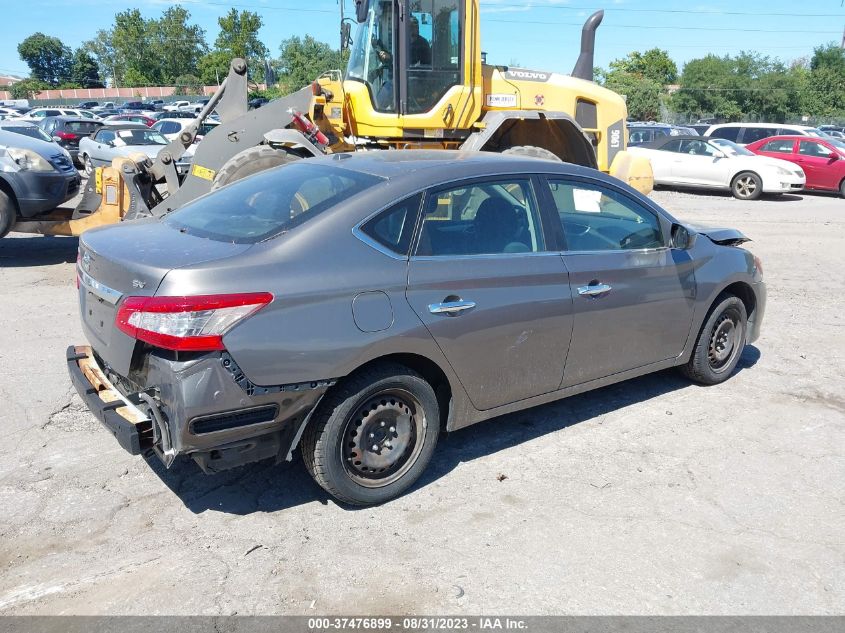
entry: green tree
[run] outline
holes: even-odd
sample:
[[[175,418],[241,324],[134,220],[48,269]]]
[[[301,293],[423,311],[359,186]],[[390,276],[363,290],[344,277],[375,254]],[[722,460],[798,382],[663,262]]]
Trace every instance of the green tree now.
[[[228,53],[224,51],[211,51],[199,59],[198,64],[198,74],[204,85],[212,85],[222,83],[228,74],[232,56]]]
[[[280,47],[280,58],[276,61],[279,68],[278,84],[281,91],[285,94],[298,90],[314,81],[319,75],[328,70],[335,69],[342,69],[346,64],[348,53],[336,50],[326,43],[319,41],[307,34],[303,39],[296,36],[283,41]]]
[[[204,85],[200,78],[194,75],[188,74],[176,77],[174,84],[176,89],[175,89],[174,94],[179,95],[201,95],[203,92],[203,87]]]
[[[608,75],[621,72],[648,79],[662,87],[673,83],[677,80],[677,67],[675,63],[669,56],[668,52],[657,48],[653,48],[643,53],[636,51],[629,53],[626,57],[612,61],[609,65]]]
[[[79,48],[74,52],[71,70],[71,81],[78,86],[85,88],[99,88],[103,87],[99,72],[98,66],[91,54],[83,48]]]
[[[125,74],[120,83],[127,86],[157,84],[163,79],[162,65],[163,59],[158,48],[159,43],[154,40],[150,22],[145,20],[138,9],[128,9],[115,15],[115,23],[111,31],[111,45],[115,52],[115,56],[120,60]],[[144,84],[137,83],[141,77],[145,80]]]
[[[206,54],[208,49],[205,39],[205,31],[197,25],[188,24],[190,13],[180,6],[176,5],[165,10],[159,19],[148,21],[147,28],[156,44],[160,61],[160,77],[165,84],[174,83],[179,76],[194,75],[198,72],[198,61]]]
[[[811,71],[815,71],[821,68],[829,68],[845,77],[845,49],[835,44],[831,43],[827,45],[818,47],[814,49],[814,53],[810,61],[810,67]]]
[[[662,87],[654,80],[623,72],[610,72],[604,86],[625,97],[629,116],[639,120],[658,120],[660,116]]]
[[[13,84],[8,88],[12,99],[32,99],[36,97],[39,92],[50,88],[50,84],[34,78],[28,78]]]
[[[71,50],[57,38],[38,32],[23,40],[17,47],[19,55],[30,66],[32,78],[54,86],[69,80],[71,72]]]
[[[258,32],[263,24],[262,17],[257,13],[246,10],[240,11],[233,8],[225,15],[217,19],[221,30],[215,41],[215,50],[227,53],[231,58],[238,57],[243,58],[247,61],[250,76],[256,79],[263,78],[263,63],[269,54],[268,50],[258,37]]]

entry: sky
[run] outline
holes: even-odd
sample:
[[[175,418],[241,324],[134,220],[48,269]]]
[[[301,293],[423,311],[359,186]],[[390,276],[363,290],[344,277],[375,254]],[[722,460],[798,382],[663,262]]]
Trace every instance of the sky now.
[[[605,18],[597,34],[596,65],[603,67],[630,52],[655,47],[665,49],[681,68],[684,62],[711,53],[732,55],[748,49],[787,61],[812,55],[814,47],[830,42],[841,43],[845,26],[845,0],[706,0],[687,2],[662,0],[481,0],[482,49],[488,53],[487,62],[569,74],[578,55],[581,25],[594,9],[605,8]],[[191,12],[191,21],[204,28],[210,45],[218,34],[217,19],[232,7],[257,11],[265,22],[259,36],[275,57],[279,54],[279,43],[290,36],[308,34],[337,47],[340,0],[101,0],[0,0],[0,74],[29,75],[28,66],[17,56],[17,43],[38,30],[59,38],[72,49],[94,36],[97,30],[111,27],[115,12],[138,7],[146,17],[157,17],[168,5],[181,4]],[[347,15],[353,14],[353,0],[345,0]]]

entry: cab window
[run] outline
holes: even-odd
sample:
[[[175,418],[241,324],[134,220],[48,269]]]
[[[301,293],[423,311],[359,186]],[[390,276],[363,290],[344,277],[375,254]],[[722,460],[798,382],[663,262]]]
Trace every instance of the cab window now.
[[[549,185],[563,230],[566,252],[609,251],[662,248],[665,244],[659,219],[656,214],[617,192],[595,186],[565,180],[549,179]]]
[[[461,83],[460,68],[460,46],[461,38],[459,4],[458,0],[413,0],[410,5],[410,15],[408,19],[408,39],[405,60],[407,83],[407,99],[406,110],[408,114],[417,114],[430,111],[451,87]]]

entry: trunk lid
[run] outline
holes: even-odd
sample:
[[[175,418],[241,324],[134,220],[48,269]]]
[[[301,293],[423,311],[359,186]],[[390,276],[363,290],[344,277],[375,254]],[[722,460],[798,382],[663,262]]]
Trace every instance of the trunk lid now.
[[[79,298],[83,329],[95,352],[118,373],[127,376],[136,342],[114,326],[116,313],[122,299],[128,296],[153,296],[167,273],[173,269],[240,255],[250,248],[251,244],[235,244],[210,240],[183,233],[164,224],[157,219],[150,219],[89,231],[80,238],[78,267],[80,278]],[[185,294],[190,294],[191,288],[184,288]]]

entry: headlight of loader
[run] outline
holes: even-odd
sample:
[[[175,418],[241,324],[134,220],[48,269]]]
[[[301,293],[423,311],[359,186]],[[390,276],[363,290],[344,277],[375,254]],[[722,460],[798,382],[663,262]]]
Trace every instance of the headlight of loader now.
[[[27,149],[19,148],[7,148],[6,153],[11,158],[21,171],[25,171],[44,172],[53,171],[52,165],[36,152]]]

